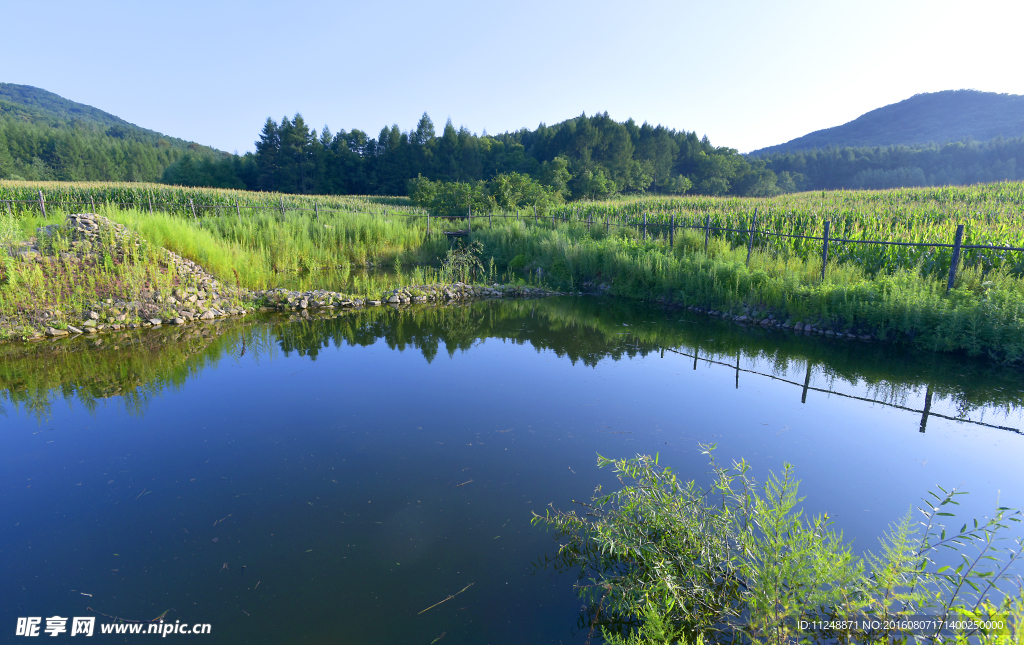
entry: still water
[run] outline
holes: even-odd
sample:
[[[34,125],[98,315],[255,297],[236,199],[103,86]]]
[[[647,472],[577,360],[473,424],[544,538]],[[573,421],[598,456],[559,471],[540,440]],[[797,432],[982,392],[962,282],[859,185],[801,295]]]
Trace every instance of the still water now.
[[[13,640],[17,617],[91,616],[149,620],[168,610],[165,621],[211,624],[212,637],[167,636],[221,643],[584,643],[572,576],[536,569],[533,563],[556,547],[550,534],[530,525],[531,513],[589,498],[596,485],[616,486],[609,472],[595,468],[596,454],[618,457],[657,453],[685,477],[704,481],[709,467],[697,444],[715,443],[720,461],[746,458],[760,478],[788,462],[795,466],[808,512],[828,512],[858,551],[877,550],[877,538],[937,484],[970,490],[960,511],[965,518],[990,514],[995,505],[1023,506],[1024,382],[1018,370],[864,343],[798,337],[790,333],[738,327],[705,317],[601,299],[562,297],[453,307],[350,312],[329,320],[268,318],[115,337],[0,347],[0,631]],[[157,637],[97,636],[100,642],[141,642]]]

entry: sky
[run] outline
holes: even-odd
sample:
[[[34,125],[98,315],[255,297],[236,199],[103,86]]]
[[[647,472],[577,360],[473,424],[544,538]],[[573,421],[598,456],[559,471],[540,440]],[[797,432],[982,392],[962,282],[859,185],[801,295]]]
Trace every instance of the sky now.
[[[0,55],[0,81],[35,86],[112,113],[136,125],[231,152],[250,152],[266,119],[302,114],[309,126],[364,130],[375,138],[384,125],[410,130],[426,111],[439,133],[449,117],[455,126],[494,134],[606,111],[616,120],[632,119],[708,136],[713,144],[747,152],[850,121],[868,111],[921,93],[963,88],[1024,95],[1018,27],[1024,23],[1024,2],[917,0],[713,1],[547,1],[492,2],[380,0],[373,2],[235,2],[182,0],[163,2],[3,0],[2,13],[6,25]]]

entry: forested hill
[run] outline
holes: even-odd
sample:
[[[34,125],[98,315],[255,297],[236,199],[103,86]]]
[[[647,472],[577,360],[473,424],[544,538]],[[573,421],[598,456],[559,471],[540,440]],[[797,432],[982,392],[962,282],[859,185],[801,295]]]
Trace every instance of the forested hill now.
[[[177,185],[233,188],[290,193],[403,195],[432,192],[431,182],[456,183],[464,189],[508,204],[512,194],[537,206],[539,200],[599,199],[619,194],[642,193],[765,196],[802,190],[967,184],[1024,178],[1024,97],[961,90],[921,95],[869,113],[849,124],[800,138],[819,148],[743,156],[728,146],[717,146],[695,132],[611,119],[607,113],[585,114],[553,124],[495,135],[475,134],[448,121],[439,131],[426,113],[410,130],[385,125],[376,137],[358,129],[333,131],[310,127],[300,115],[253,124],[256,152],[238,156],[144,129],[105,112],[30,86],[0,84],[0,179],[126,181],[159,181]],[[812,137],[836,131],[843,135],[825,142]],[[950,143],[912,143],[952,139]]]
[[[228,157],[226,153],[134,125],[120,118],[93,107],[71,101],[51,92],[30,86],[0,83],[0,178],[82,180],[158,181],[166,168],[187,153],[198,158]]]
[[[873,110],[846,124],[813,132],[785,143],[760,149],[749,154],[753,156],[829,148],[888,146],[911,146],[967,140],[986,142],[998,137],[1013,138],[1024,136],[1024,96],[967,90],[950,90],[940,92],[919,94],[900,102]]]

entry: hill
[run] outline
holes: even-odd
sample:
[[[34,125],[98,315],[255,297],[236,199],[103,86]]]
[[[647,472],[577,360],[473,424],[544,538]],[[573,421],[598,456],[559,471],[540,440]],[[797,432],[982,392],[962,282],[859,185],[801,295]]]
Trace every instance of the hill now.
[[[748,153],[753,156],[815,149],[884,146],[912,146],[953,141],[970,140],[984,142],[998,137],[1013,138],[1024,136],[1024,96],[965,90],[948,90],[940,92],[919,94],[903,101],[873,110],[846,124],[813,132],[785,143],[761,149]]]
[[[30,86],[0,83],[0,178],[19,178],[43,180],[84,180],[157,181],[167,167],[185,155],[209,159],[226,157],[227,153],[138,126],[94,107],[69,100],[51,92]]]

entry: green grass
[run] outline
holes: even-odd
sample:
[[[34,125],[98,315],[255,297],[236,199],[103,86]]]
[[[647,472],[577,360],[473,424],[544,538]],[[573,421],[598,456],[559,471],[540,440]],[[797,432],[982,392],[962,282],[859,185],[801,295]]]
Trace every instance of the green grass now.
[[[757,228],[796,234],[819,234],[822,220],[832,221],[832,237],[948,242],[956,223],[967,226],[966,243],[1024,244],[1024,183],[958,188],[901,189],[892,191],[807,193],[767,199],[709,198],[640,198],[567,205],[555,212],[557,226],[548,219],[474,218],[473,237],[483,245],[482,259],[490,279],[501,277],[510,282],[539,279],[562,289],[605,283],[618,296],[648,300],[665,300],[736,314],[776,318],[912,344],[929,350],[963,352],[1004,362],[1024,361],[1024,282],[1020,279],[1022,263],[1015,253],[966,251],[954,289],[946,294],[950,250],[834,243],[822,280],[819,241],[768,240],[756,235],[748,266],[746,232],[713,236],[705,251],[703,231],[679,230],[670,249],[663,225],[674,214],[677,223],[696,222],[742,229],[749,225],[757,208]],[[0,195],[28,197],[39,188],[52,200],[102,195],[112,204],[98,211],[141,232],[153,244],[170,249],[205,266],[224,282],[254,289],[297,284],[307,289],[345,285],[353,294],[374,297],[393,285],[438,282],[437,268],[449,247],[437,221],[427,236],[425,218],[403,217],[421,213],[398,198],[288,196],[285,207],[322,206],[319,218],[309,210],[236,210],[233,204],[279,205],[281,195],[140,185],[29,184],[24,182],[0,182]],[[141,200],[151,194],[180,204],[190,199],[222,204],[196,220],[189,209],[163,213],[117,207],[115,198]],[[42,223],[37,208],[20,207],[15,219],[22,236]],[[368,262],[393,272],[373,277],[359,273]],[[646,212],[650,235],[644,240],[639,223]],[[62,213],[57,206],[49,207],[50,222]]]
[[[778,318],[843,331],[873,334],[883,339],[911,343],[933,351],[959,351],[1007,362],[1024,360],[1024,282],[1005,266],[984,273],[979,264],[960,271],[955,288],[947,294],[944,279],[916,266],[873,275],[857,262],[829,262],[822,281],[820,257],[812,256],[807,259],[755,249],[747,266],[747,249],[723,238],[713,239],[705,253],[702,236],[694,233],[682,234],[672,250],[662,240],[641,242],[629,228],[608,234],[575,222],[553,230],[513,221],[475,231],[475,238],[484,244],[484,257],[494,257],[499,267],[522,266],[515,276],[540,268],[552,282],[574,289],[589,283],[607,283],[614,295],[649,300],[663,299],[715,310],[764,317],[771,313]]]
[[[756,231],[821,237],[825,220],[830,222],[830,238],[952,244],[957,224],[965,225],[964,244],[1024,247],[1024,182],[1011,182],[962,187],[942,187],[865,191],[826,191],[789,194],[771,198],[657,197],[636,197],[599,202],[568,204],[553,209],[557,219],[591,220],[599,227],[608,222],[640,229],[646,213],[650,235],[666,236],[671,216],[679,226],[710,226],[737,230],[712,234],[724,237],[734,246],[746,246],[749,239],[747,231],[754,223]],[[938,275],[948,272],[952,253],[949,248],[905,247],[831,242],[828,253],[839,262],[856,262],[870,274],[912,267]],[[821,253],[822,241],[754,235],[754,244],[777,255],[794,256],[804,260]],[[1020,252],[964,250],[962,260],[965,265],[981,264],[986,271],[1008,263],[1017,273],[1024,269],[1024,258]]]

